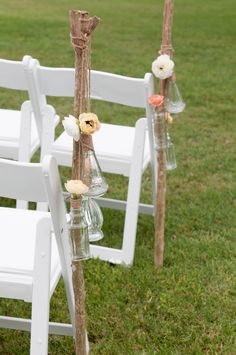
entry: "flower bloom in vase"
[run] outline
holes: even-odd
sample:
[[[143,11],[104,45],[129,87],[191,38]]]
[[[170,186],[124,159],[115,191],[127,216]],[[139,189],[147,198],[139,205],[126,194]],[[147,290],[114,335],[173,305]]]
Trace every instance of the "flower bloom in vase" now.
[[[100,123],[96,114],[92,113],[81,113],[79,116],[79,125],[81,132],[85,134],[90,135],[94,133],[100,129]]]
[[[71,253],[72,261],[76,261],[90,258],[89,241],[89,235],[88,224],[85,217],[85,212],[82,204],[82,200],[81,195],[88,191],[88,187],[80,180],[69,180],[65,185],[66,190],[71,194],[71,207],[67,224],[68,228],[68,232],[71,249]]]
[[[68,192],[74,197],[75,196],[82,195],[88,192],[89,189],[87,185],[86,185],[80,180],[68,180],[66,184],[65,182],[65,187]]]
[[[78,124],[78,119],[71,115],[67,116],[69,117],[64,117],[64,119],[62,122],[64,128],[66,132],[69,136],[73,137],[73,138],[76,142],[79,141],[80,137],[79,125]]]
[[[160,106],[162,105],[164,101],[164,96],[162,95],[156,94],[151,96],[150,96],[148,100],[149,104],[153,105],[154,106]]]
[[[152,71],[154,75],[158,78],[162,80],[166,79],[172,76],[173,73],[174,63],[167,54],[163,54],[165,55],[160,55],[157,59],[153,61],[152,66]]]

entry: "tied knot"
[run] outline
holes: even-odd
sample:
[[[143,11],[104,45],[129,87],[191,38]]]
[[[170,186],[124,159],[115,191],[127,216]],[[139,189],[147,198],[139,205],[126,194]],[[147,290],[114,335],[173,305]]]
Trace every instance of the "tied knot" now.
[[[71,34],[71,40],[72,46],[76,49],[74,50],[78,49],[82,51],[83,51],[88,48],[88,41],[89,39],[87,35],[82,33],[78,36],[72,36]]]
[[[77,209],[81,207],[81,198],[77,198],[75,199],[71,198],[70,202],[71,200],[71,207],[75,209]]]
[[[91,150],[94,151],[94,148],[92,139],[91,135],[83,134],[82,132],[81,136],[80,141],[83,151],[87,151]]]

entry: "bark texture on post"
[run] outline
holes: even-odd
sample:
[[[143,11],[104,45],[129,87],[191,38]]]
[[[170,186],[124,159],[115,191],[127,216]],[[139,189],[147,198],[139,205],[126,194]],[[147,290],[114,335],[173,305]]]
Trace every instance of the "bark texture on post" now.
[[[89,95],[90,87],[89,75],[90,57],[90,41],[92,32],[94,31],[99,22],[99,17],[94,17],[90,18],[87,11],[70,11],[71,41],[75,51],[75,85],[74,108],[74,116],[77,117],[84,112],[88,112],[90,108],[90,99]],[[76,332],[75,337],[76,355],[83,355],[87,354],[86,349],[86,322],[85,299],[85,290],[83,270],[83,266],[81,261],[73,261],[72,266],[72,274],[75,302],[75,324]],[[92,137],[82,133],[79,142],[73,141],[72,175],[72,179],[76,180],[81,178],[81,174],[83,163],[83,153],[84,149],[93,149]]]
[[[155,266],[159,267],[163,266],[164,250],[164,238],[165,220],[166,198],[166,164],[165,149],[160,149],[157,153],[158,178],[157,189],[157,201],[156,205],[155,226],[155,235],[154,256],[154,260]],[[173,48],[171,42],[171,34],[173,17],[174,7],[174,0],[165,0],[163,19],[162,40],[160,54],[167,54],[172,57]],[[168,79],[160,80],[160,94],[166,96],[167,92],[168,85]],[[160,130],[157,134],[158,139],[163,142],[163,136],[164,132]],[[164,111],[164,104],[162,107],[156,109]]]

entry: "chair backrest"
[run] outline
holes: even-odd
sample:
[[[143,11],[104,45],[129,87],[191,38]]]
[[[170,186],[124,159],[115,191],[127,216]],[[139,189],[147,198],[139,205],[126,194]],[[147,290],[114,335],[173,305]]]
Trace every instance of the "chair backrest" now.
[[[60,178],[55,158],[51,156],[45,156],[43,160],[42,164],[34,163],[23,163],[4,159],[0,159],[0,196],[3,197],[38,202],[47,202],[49,205],[60,258],[62,270],[66,288],[71,315],[73,315],[73,290],[71,274],[71,269],[70,250],[66,224],[66,211],[62,193]]]
[[[10,60],[0,59],[0,87],[16,90],[28,91],[28,85],[25,73],[26,72],[28,63],[31,58],[30,56],[24,56],[23,60],[21,61],[14,61]]]
[[[24,91],[27,91],[29,97],[32,104],[33,95],[32,90],[29,89],[28,73],[31,60],[33,60],[31,56],[25,55],[21,61],[15,61],[3,59],[0,59],[0,87],[8,89]],[[42,126],[42,122],[41,115],[34,113],[35,120],[40,139],[41,139]]]
[[[124,105],[132,107],[143,108],[146,110],[150,148],[150,152],[153,170],[153,186],[155,186],[156,180],[156,160],[154,146],[153,127],[152,129],[153,112],[152,108],[148,102],[148,97],[154,94],[154,82],[152,73],[146,73],[144,78],[135,78],[99,71],[91,70],[90,75],[91,82],[90,85],[90,95],[92,99],[100,100]],[[32,104],[36,114],[42,112],[46,102],[46,96],[69,97],[74,97],[75,77],[75,70],[71,68],[55,68],[40,66],[39,60],[31,59],[29,63],[28,78],[29,86],[32,93]],[[118,121],[113,123],[119,124]]]
[[[93,99],[116,103],[122,104],[128,106],[142,108],[147,108],[147,95],[146,88],[152,85],[152,75],[148,72],[144,78],[135,78],[99,71],[91,70],[91,98]],[[31,79],[35,80],[34,82],[38,95],[64,97],[74,97],[75,79],[75,70],[72,68],[55,68],[40,66],[38,60],[32,60],[30,64],[30,69]]]

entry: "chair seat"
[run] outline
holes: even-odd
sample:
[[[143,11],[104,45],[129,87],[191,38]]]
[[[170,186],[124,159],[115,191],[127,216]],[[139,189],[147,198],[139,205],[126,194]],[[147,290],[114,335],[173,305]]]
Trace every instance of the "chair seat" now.
[[[36,236],[36,227],[38,222],[43,218],[51,218],[50,213],[27,210],[14,209],[2,207],[0,207],[0,223],[1,227],[0,240],[1,249],[0,250],[0,283],[4,282],[5,286],[0,288],[0,297],[8,297],[8,292],[11,296],[11,298],[23,299],[26,301],[31,301],[33,280],[34,259]],[[52,236],[51,269],[51,295],[61,274],[61,269],[57,247],[54,235]],[[12,296],[12,291],[15,296]]]
[[[97,157],[99,161],[102,170],[106,172],[125,175],[125,176],[129,176],[130,168],[130,164],[132,159],[134,138],[135,136],[135,127],[124,126],[108,124],[102,124],[100,130],[93,135],[93,141]],[[56,158],[59,165],[71,166],[72,152],[72,138],[64,132],[54,141],[52,153]],[[143,164],[143,170],[145,170],[150,160],[149,145],[148,134],[146,133]]]
[[[9,158],[17,160],[18,159],[19,143],[20,130],[21,120],[21,111],[5,109],[1,109],[0,112],[0,156],[4,158]],[[30,147],[30,155],[32,156],[39,147],[40,143],[35,122],[35,120],[32,120],[31,138]]]
[[[8,158],[18,160],[19,146],[20,129],[21,121],[21,111],[5,109],[1,109],[0,112],[0,158]],[[30,157],[34,156],[33,155],[40,146],[40,142],[36,125],[34,118],[32,121],[31,133],[30,150]],[[59,122],[59,118],[56,114],[55,119],[55,127]]]

